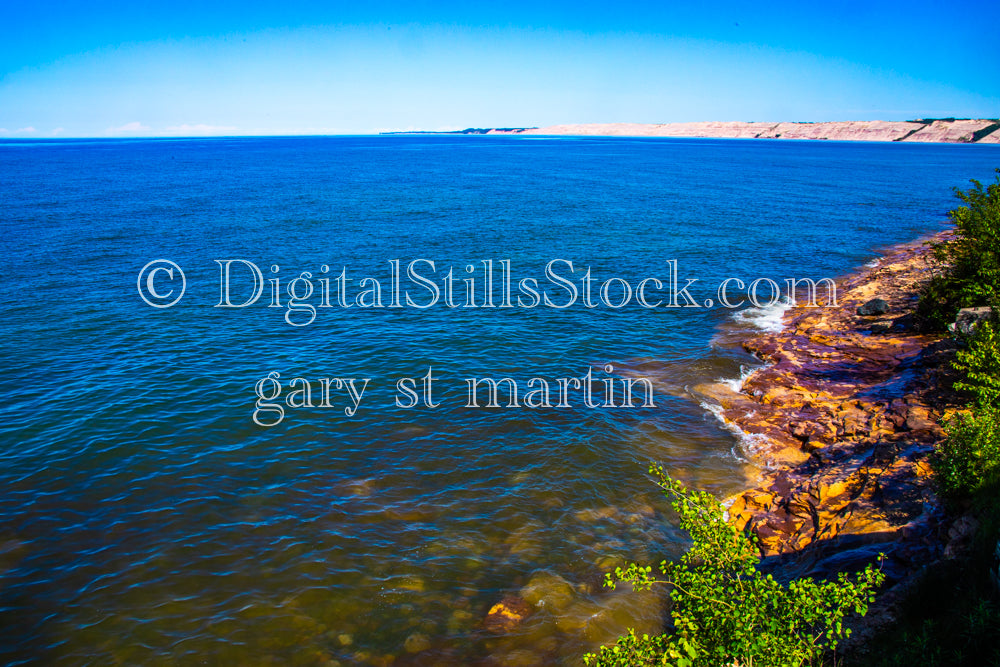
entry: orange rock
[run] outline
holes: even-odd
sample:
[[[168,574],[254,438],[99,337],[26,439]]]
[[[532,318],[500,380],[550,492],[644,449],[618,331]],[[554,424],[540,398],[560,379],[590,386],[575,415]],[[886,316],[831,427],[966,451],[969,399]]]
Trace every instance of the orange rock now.
[[[531,614],[531,606],[524,600],[515,596],[506,596],[498,603],[491,607],[484,621],[485,630],[499,634],[509,633]]]
[[[830,509],[837,505],[843,506],[850,498],[850,489],[846,481],[840,480],[835,480],[827,484],[823,484],[819,486],[819,499],[825,508]],[[843,501],[839,503],[834,501]]]

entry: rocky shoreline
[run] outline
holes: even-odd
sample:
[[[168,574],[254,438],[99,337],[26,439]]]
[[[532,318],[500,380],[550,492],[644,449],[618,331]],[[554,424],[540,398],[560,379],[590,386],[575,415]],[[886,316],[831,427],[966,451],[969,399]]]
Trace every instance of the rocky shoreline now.
[[[947,522],[930,483],[929,453],[944,434],[938,424],[960,403],[946,388],[955,343],[946,336],[920,334],[913,328],[913,313],[921,288],[932,272],[931,254],[926,242],[946,238],[947,232],[895,247],[873,265],[838,282],[838,307],[789,309],[781,332],[756,336],[744,343],[744,348],[769,364],[747,378],[738,393],[720,384],[706,390],[723,408],[724,418],[763,444],[753,454],[764,467],[756,486],[734,497],[729,507],[730,521],[758,536],[765,565],[780,570],[783,576],[833,576],[836,572],[858,569],[884,552],[888,557],[883,567],[890,585],[936,559],[959,550],[974,528]],[[858,308],[876,298],[884,299],[884,314],[858,315]]]
[[[969,517],[948,517],[933,490],[928,456],[945,433],[939,426],[962,402],[949,388],[955,344],[950,336],[922,334],[915,329],[913,313],[923,285],[930,277],[934,266],[928,242],[948,239],[950,231],[890,248],[880,260],[837,282],[837,306],[797,307],[786,311],[781,332],[760,334],[742,342],[743,348],[768,364],[747,377],[737,392],[725,381],[696,387],[695,394],[721,405],[724,420],[748,435],[755,448],[747,453],[760,471],[751,487],[727,501],[730,522],[757,535],[763,558],[761,567],[783,580],[804,576],[827,578],[865,568],[882,554],[886,584],[866,618],[852,622],[855,632],[845,649],[863,652],[866,640],[896,617],[900,603],[920,570],[964,551],[977,527]],[[552,600],[570,600],[571,585],[560,577],[546,573],[516,594],[508,595],[489,608],[482,627],[497,638],[514,637],[536,607],[559,608]],[[507,664],[499,643],[486,664]],[[594,618],[614,613],[589,602]],[[612,641],[613,632],[600,641]]]

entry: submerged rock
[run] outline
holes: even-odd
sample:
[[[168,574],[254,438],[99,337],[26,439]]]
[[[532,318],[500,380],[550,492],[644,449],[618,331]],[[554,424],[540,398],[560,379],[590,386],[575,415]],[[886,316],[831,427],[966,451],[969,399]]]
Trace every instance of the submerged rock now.
[[[634,591],[628,584],[621,584],[617,591],[599,601],[584,599],[578,600],[563,611],[556,619],[556,627],[560,632],[583,638],[593,645],[613,644],[617,638],[633,627],[638,634],[657,634],[663,630],[663,591],[654,589],[640,592]]]
[[[404,643],[404,649],[409,653],[418,653],[429,649],[431,646],[430,638],[426,634],[420,633],[413,633],[407,637]]]
[[[574,597],[574,588],[567,580],[556,574],[546,571],[540,571],[532,575],[527,585],[521,589],[520,596],[537,609],[546,609],[555,613],[559,612],[571,603]]]
[[[499,634],[510,632],[523,622],[531,613],[531,607],[524,599],[514,596],[507,596],[498,603],[491,607],[484,621],[485,630]]]
[[[527,649],[515,649],[507,653],[499,655],[494,657],[498,663],[504,667],[540,667],[546,664],[542,656],[535,652]]]
[[[527,522],[508,536],[504,541],[510,555],[525,558],[530,558],[540,553],[543,547],[542,538],[546,528],[540,521],[532,520]]]
[[[415,575],[404,575],[394,582],[394,588],[399,590],[412,592],[423,593],[426,589],[426,582],[422,577]]]
[[[620,516],[621,512],[617,507],[609,506],[601,508],[591,508],[580,510],[574,513],[574,517],[579,521],[585,523],[590,523],[601,520],[616,519]]]
[[[472,626],[475,618],[471,612],[457,608],[450,616],[446,624],[446,628],[449,634],[457,634]]]
[[[17,566],[27,553],[27,543],[17,539],[4,539],[0,538],[0,589],[3,589],[3,577],[8,571],[12,570]]]

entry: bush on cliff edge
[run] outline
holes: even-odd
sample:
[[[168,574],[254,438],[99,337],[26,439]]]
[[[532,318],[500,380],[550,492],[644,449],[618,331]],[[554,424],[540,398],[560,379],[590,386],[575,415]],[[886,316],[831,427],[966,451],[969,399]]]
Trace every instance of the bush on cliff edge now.
[[[677,563],[661,562],[659,569],[666,579],[654,580],[651,567],[632,564],[607,576],[606,585],[613,588],[617,582],[628,582],[641,591],[661,582],[671,586],[673,632],[658,636],[638,635],[633,631],[619,639],[616,645],[602,647],[597,654],[587,654],[584,664],[600,666],[671,665],[679,667],[749,665],[765,666],[817,664],[850,630],[843,627],[843,618],[852,611],[864,615],[885,575],[872,565],[852,578],[841,572],[835,581],[819,582],[809,578],[798,579],[785,586],[758,571],[759,552],[752,540],[725,520],[721,504],[709,493],[687,490],[681,483],[668,477],[658,465],[649,469],[679,515],[681,527],[689,532],[694,544]]]
[[[973,334],[966,349],[958,350],[953,366],[963,374],[963,378],[954,384],[956,388],[968,392],[973,398],[973,407],[979,410],[1000,410],[1000,326],[989,320],[981,323]]]
[[[946,426],[947,437],[942,441],[932,456],[931,461],[939,487],[944,494],[952,498],[962,498],[973,494],[981,488],[1000,481],[1000,325],[988,321],[981,323],[968,342],[967,348],[957,352],[953,367],[963,375],[954,386],[971,396],[970,411],[955,415]]]
[[[931,460],[941,492],[952,498],[963,498],[1000,479],[1000,325],[995,321],[981,323],[968,342],[967,348],[957,352],[954,368],[961,373],[961,379],[955,383],[955,388],[967,392],[971,399],[968,412],[957,414],[946,426],[947,436],[937,449]],[[973,180],[973,187],[964,193],[956,189],[956,194],[965,204],[948,213],[957,227],[957,239],[934,246],[935,257],[946,267],[928,283],[918,306],[918,317],[934,328],[942,328],[953,320],[959,308],[992,305],[995,312],[1000,312],[1000,168],[996,181],[984,188],[980,182]]]
[[[942,493],[950,498],[963,498],[971,495],[982,488],[998,481],[1000,470],[1000,418],[995,410],[957,414],[946,426],[947,436],[936,449],[931,460],[937,482]]]
[[[1000,303],[1000,168],[996,180],[984,188],[980,181],[972,180],[973,187],[964,192],[956,188],[954,193],[965,204],[949,212],[949,217],[956,224],[957,239],[934,245],[934,256],[944,267],[942,272],[932,278],[920,300],[916,314],[928,329],[943,330],[954,318],[960,308],[990,305],[997,307]]]

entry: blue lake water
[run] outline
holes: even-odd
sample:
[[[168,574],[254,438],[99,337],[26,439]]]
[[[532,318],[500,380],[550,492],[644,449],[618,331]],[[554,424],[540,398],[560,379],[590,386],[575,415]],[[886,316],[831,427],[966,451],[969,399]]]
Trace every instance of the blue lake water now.
[[[644,470],[654,460],[684,480],[725,497],[754,473],[738,437],[713,418],[690,390],[700,382],[736,377],[754,360],[721,341],[774,322],[772,310],[736,312],[717,305],[720,281],[837,277],[877,257],[877,249],[941,229],[967,179],[991,180],[1000,152],[995,146],[604,138],[390,136],[184,140],[17,142],[0,143],[0,227],[5,283],[0,298],[0,662],[32,664],[568,664],[630,623],[655,629],[662,613],[659,597],[610,595],[600,587],[602,573],[627,559],[656,560],[678,553],[684,542]],[[556,407],[558,378],[579,378],[590,369],[598,397],[606,379],[651,378],[655,407],[587,407],[584,394],[567,383],[566,407]],[[170,308],[151,308],[139,295],[139,271],[155,259],[169,259],[185,272],[184,297]],[[221,308],[218,260],[245,260],[260,268],[261,297],[246,308]],[[530,619],[511,635],[495,636],[482,627],[488,609],[506,595],[532,596],[540,587],[549,592]],[[643,308],[634,292],[645,277],[669,282],[671,259],[700,307]],[[519,407],[467,408],[466,378],[510,377],[520,385]],[[545,277],[547,263],[580,291],[589,266],[595,307],[518,307],[522,277],[558,306],[570,301],[570,289]],[[283,420],[268,427],[255,424],[255,384],[273,371],[281,375]],[[397,379],[422,377],[433,368],[433,406],[397,407]],[[288,282],[309,271],[315,294],[301,302],[322,305],[323,277],[331,294],[306,327],[307,310],[289,310]],[[523,394],[531,377],[549,379],[552,407],[526,407]],[[231,302],[246,301],[255,287],[247,263],[233,264]],[[295,377],[311,381],[313,408],[286,404]],[[406,266],[413,267],[441,290],[437,304],[422,310],[433,290],[406,277]],[[384,308],[369,308],[360,293],[378,281]],[[605,299],[617,306],[628,283],[633,299],[621,309],[600,303],[600,286],[610,278]],[[503,306],[503,259],[509,261],[513,307]],[[180,286],[161,270],[151,283],[162,295]],[[393,259],[401,262],[400,308],[393,308]],[[492,259],[494,308],[485,307],[486,266]],[[647,301],[669,298],[670,290],[647,281]],[[331,378],[355,378],[360,400]],[[272,279],[280,281],[279,306],[270,307]],[[348,289],[342,307],[337,279],[343,269]],[[456,307],[444,302],[449,269]],[[328,407],[322,407],[320,378],[328,378]]]

